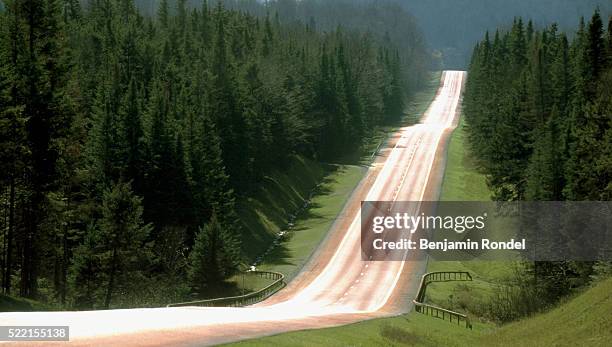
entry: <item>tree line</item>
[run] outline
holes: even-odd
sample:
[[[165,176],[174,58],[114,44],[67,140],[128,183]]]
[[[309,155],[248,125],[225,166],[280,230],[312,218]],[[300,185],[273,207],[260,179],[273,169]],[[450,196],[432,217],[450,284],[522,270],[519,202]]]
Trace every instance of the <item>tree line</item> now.
[[[487,178],[494,200],[560,201],[607,200],[612,199],[612,87],[612,18],[608,21],[606,30],[598,9],[587,24],[581,19],[577,32],[570,37],[559,31],[556,24],[537,30],[531,21],[525,25],[521,18],[515,19],[510,30],[503,32],[496,31],[492,38],[488,33],[475,47],[470,65],[464,101],[464,109],[471,148]],[[538,262],[526,265],[531,300],[536,308],[551,304],[581,285],[588,282],[592,276],[609,268],[609,264],[564,261],[560,262]]]
[[[485,30],[493,31],[497,28],[509,28],[513,17],[527,17],[533,20],[534,24],[544,26],[554,22],[558,24],[559,30],[573,31],[579,23],[579,16],[590,16],[594,8],[599,7],[604,14],[612,12],[612,2],[604,0],[515,0],[511,1],[501,0],[450,0],[404,1],[399,0],[400,4],[417,18],[417,22],[422,29],[426,39],[432,48],[441,51],[442,64],[445,68],[466,69],[469,63],[471,51],[475,42],[481,39]]]
[[[278,16],[283,23],[305,23],[313,30],[330,32],[336,30],[338,26],[355,31],[371,33],[391,44],[402,52],[401,57],[402,71],[412,78],[404,79],[405,87],[412,90],[420,88],[427,68],[435,67],[426,51],[426,44],[423,33],[417,24],[418,19],[406,10],[399,1],[387,0],[383,1],[375,0],[217,0],[226,8],[246,12],[255,16],[264,17],[268,14]],[[162,0],[135,0],[135,4],[143,13],[154,14]],[[204,0],[186,0],[186,8],[195,8],[200,6]],[[177,0],[166,0],[171,10],[175,11]]]
[[[104,308],[131,305],[165,304],[168,300],[181,300],[190,294],[205,295],[237,271],[243,261],[240,242],[242,233],[234,207],[235,199],[247,196],[270,170],[284,170],[290,155],[299,154],[317,160],[330,161],[358,148],[374,127],[401,117],[409,78],[402,67],[409,54],[378,35],[339,27],[323,32],[306,23],[294,20],[286,22],[272,11],[259,16],[202,2],[200,6],[190,8],[185,0],[161,1],[153,16],[143,16],[131,0],[48,0],[5,0],[0,15],[0,150],[1,275],[3,292],[75,308]]]

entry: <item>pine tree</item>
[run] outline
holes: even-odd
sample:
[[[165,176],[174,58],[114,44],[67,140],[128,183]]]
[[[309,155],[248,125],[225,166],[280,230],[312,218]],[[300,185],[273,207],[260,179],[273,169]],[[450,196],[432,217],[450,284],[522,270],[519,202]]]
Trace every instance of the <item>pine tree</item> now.
[[[252,144],[248,148],[252,150],[249,154],[252,160],[254,179],[257,180],[272,167],[275,159],[274,152],[278,149],[273,147],[272,123],[271,115],[273,112],[273,107],[264,101],[271,99],[264,89],[263,83],[260,79],[259,74],[259,68],[257,64],[252,64],[247,70],[244,80],[244,87],[245,91],[241,94],[245,95],[244,99],[241,103],[244,108],[243,113],[246,119],[247,131],[247,137]]]
[[[177,3],[177,18],[179,30],[179,34],[182,39],[186,33],[187,27],[187,8],[186,1],[188,0],[178,0]]]
[[[386,110],[388,119],[401,119],[404,109],[404,91],[402,85],[403,77],[402,79],[401,62],[398,52],[396,51],[392,58],[389,60],[388,67],[391,76],[390,89],[390,93],[388,99],[388,103],[385,108]]]
[[[28,297],[36,297],[40,254],[42,228],[45,218],[45,193],[50,191],[55,180],[57,153],[53,148],[53,142],[61,136],[67,120],[64,110],[65,69],[63,60],[63,44],[60,26],[58,1],[54,0],[26,0],[13,7],[17,11],[14,15],[24,21],[24,27],[26,48],[24,54],[24,68],[22,77],[24,85],[24,115],[27,119],[27,142],[30,152],[26,186],[31,193],[28,201],[30,216],[27,230],[24,236],[21,274],[20,295]]]
[[[147,152],[147,165],[146,192],[144,196],[145,210],[145,220],[156,226],[171,224],[175,221],[173,211],[176,207],[176,201],[173,197],[175,187],[168,183],[173,181],[173,154],[175,150],[172,131],[170,124],[170,93],[169,84],[157,79],[154,85],[147,112],[149,128],[146,140]]]
[[[607,27],[606,44],[607,59],[606,64],[607,62],[607,66],[609,69],[611,65],[612,67],[612,16],[610,16]]]
[[[75,247],[70,268],[70,277],[69,279],[73,301],[72,306],[79,309],[91,309],[95,308],[98,300],[102,296],[101,289],[102,283],[101,279],[103,270],[98,254],[99,232],[93,225],[89,225],[81,244]]]
[[[563,179],[563,160],[560,151],[562,147],[559,140],[559,134],[560,132],[558,128],[559,116],[555,108],[550,119],[534,132],[535,141],[533,145],[533,152],[530,158],[529,166],[526,171],[527,178],[526,191],[526,200],[539,201],[558,201],[562,199]]]
[[[603,34],[603,24],[598,8],[593,15],[588,25],[586,48],[586,53],[587,74],[585,78],[590,81],[588,91],[590,98],[594,97],[598,80],[604,68],[606,59],[605,44]]]
[[[146,263],[147,259],[146,248],[143,247],[151,229],[150,225],[144,225],[142,218],[143,209],[141,205],[142,199],[132,194],[130,184],[119,182],[104,193],[103,202],[103,216],[99,226],[97,243],[101,247],[97,251],[103,264],[106,279],[103,307],[109,308],[114,291],[129,276],[130,272],[139,271],[141,265]]]
[[[23,92],[20,87],[19,71],[22,52],[25,48],[23,44],[23,34],[19,8],[19,3],[15,1],[7,1],[4,15],[0,13],[0,109],[0,173],[0,185],[8,190],[7,203],[8,211],[4,211],[7,218],[6,232],[3,236],[6,247],[2,254],[2,292],[11,293],[15,245],[17,208],[17,194],[20,186],[19,179],[27,163],[26,127],[27,121],[24,114],[24,107],[21,96]]]
[[[141,101],[135,80],[133,77],[128,87],[127,93],[121,104],[120,112],[122,121],[122,131],[123,129],[122,139],[126,146],[125,153],[125,171],[123,174],[124,178],[133,181],[134,190],[139,194],[144,189],[143,182],[144,158],[145,152],[144,145],[144,133],[141,120]]]
[[[265,18],[264,23],[264,30],[262,42],[262,55],[264,58],[270,56],[271,52],[274,42],[273,32],[271,26],[269,15],[269,13],[268,13]]]
[[[596,97],[599,79],[605,63],[603,29],[603,25],[598,11],[596,11],[588,25],[588,30],[584,44],[583,50],[577,53],[583,55],[582,70],[585,75],[580,80],[585,81],[576,85],[579,90],[577,98],[586,97],[585,106],[574,109],[572,120],[572,139],[566,172],[567,184],[563,193],[568,200],[598,200],[602,183],[596,172],[590,169],[591,163],[596,162],[601,152],[599,145],[603,139],[606,129],[609,125],[607,116],[600,114],[592,102]]]
[[[338,63],[342,78],[342,83],[345,95],[344,98],[346,100],[348,117],[347,124],[348,129],[347,134],[348,141],[347,145],[352,146],[360,146],[360,141],[364,136],[365,132],[362,111],[362,106],[357,96],[358,92],[351,68],[350,63],[347,59],[344,50],[344,45],[340,44],[338,48]],[[400,94],[395,97],[400,98],[403,106],[403,96]],[[401,84],[401,80],[396,81]]]
[[[218,220],[214,211],[210,220],[199,232],[196,237],[194,246],[189,256],[189,269],[188,274],[190,283],[196,292],[201,293],[205,291],[211,287],[219,284],[224,280],[228,278],[236,272],[238,264],[236,241],[231,233],[222,226]]]
[[[527,52],[525,34],[523,27],[523,22],[521,18],[517,20],[515,19],[510,35],[510,44],[512,70],[516,73],[520,72],[524,67],[527,62],[526,53]],[[527,35],[530,40],[533,35],[533,30],[531,20],[528,25],[532,28],[527,30]]]
[[[168,19],[169,15],[168,0],[161,0],[159,6],[157,13],[157,17],[159,22],[164,29],[168,27]]]
[[[93,110],[93,114],[92,125],[88,135],[88,142],[86,146],[88,164],[87,167],[91,182],[95,188],[92,192],[95,196],[109,186],[111,182],[116,181],[120,178],[123,166],[124,150],[125,149],[124,142],[125,138],[122,133],[122,128],[123,124],[120,123],[113,99],[114,95],[113,89],[115,86],[111,83],[106,82],[99,87]]]
[[[556,55],[552,63],[551,70],[551,83],[553,103],[557,108],[563,124],[568,116],[570,105],[569,103],[572,90],[571,72],[571,68],[569,60],[569,47],[567,37],[562,33],[557,42]]]
[[[129,287],[132,278],[144,270],[151,261],[151,255],[146,241],[151,230],[151,225],[145,225],[142,219],[142,199],[134,195],[129,183],[119,182],[104,191],[102,202],[102,215],[100,220],[88,227],[83,243],[75,250],[70,276],[75,299],[75,306],[81,308],[94,308],[98,307],[109,308],[113,295],[118,288]]]
[[[212,66],[213,81],[212,86],[212,96],[210,104],[210,112],[220,135],[223,160],[226,166],[228,174],[231,178],[232,186],[238,191],[248,190],[251,179],[250,174],[251,170],[248,155],[249,151],[247,147],[248,143],[245,136],[245,120],[239,108],[236,93],[237,89],[233,67],[226,49],[225,13],[220,4],[216,8],[217,28]]]

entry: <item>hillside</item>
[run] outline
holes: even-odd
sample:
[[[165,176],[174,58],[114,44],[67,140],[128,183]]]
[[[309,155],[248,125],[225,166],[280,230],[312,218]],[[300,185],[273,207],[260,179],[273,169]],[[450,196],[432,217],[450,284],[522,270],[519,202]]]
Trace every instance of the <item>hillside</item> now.
[[[546,313],[542,314],[507,325],[492,333],[484,335],[479,342],[486,346],[503,345],[510,345],[520,340],[522,345],[537,346],[576,346],[580,345],[597,346],[608,346],[612,338],[612,330],[610,326],[612,319],[609,314],[612,310],[612,277],[597,284],[583,293],[552,310]]]

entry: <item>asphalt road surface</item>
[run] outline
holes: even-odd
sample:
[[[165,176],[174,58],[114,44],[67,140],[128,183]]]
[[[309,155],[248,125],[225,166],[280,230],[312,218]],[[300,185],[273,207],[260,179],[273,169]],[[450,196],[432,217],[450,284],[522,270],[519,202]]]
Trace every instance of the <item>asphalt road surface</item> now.
[[[362,261],[361,255],[359,206],[362,200],[397,201],[437,200],[444,168],[446,144],[451,133],[457,123],[465,71],[445,71],[435,98],[419,124],[402,128],[392,137],[356,190],[329,234],[299,275],[284,289],[265,302],[246,308],[213,308],[191,307],[68,312],[20,312],[0,314],[0,326],[41,325],[70,325],[70,344],[98,346],[103,345],[139,346],[188,345],[209,345],[274,334],[287,331],[340,325],[361,320],[403,313],[409,310],[425,265],[424,257],[416,253],[406,253],[406,261]]]

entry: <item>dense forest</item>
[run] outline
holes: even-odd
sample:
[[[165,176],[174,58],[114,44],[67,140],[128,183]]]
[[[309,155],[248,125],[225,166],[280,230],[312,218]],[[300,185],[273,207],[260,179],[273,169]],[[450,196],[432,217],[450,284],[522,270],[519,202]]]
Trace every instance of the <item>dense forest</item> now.
[[[423,38],[425,34],[416,26],[419,20],[406,11],[398,1],[361,0],[220,0],[224,7],[246,12],[253,15],[262,17],[269,13],[278,14],[279,18],[285,23],[301,22],[306,23],[314,30],[332,32],[339,26],[353,30],[370,33],[390,42],[402,52],[402,70],[409,76],[415,77],[405,80],[408,88],[415,88],[422,79],[425,67],[435,67],[432,63],[430,56],[425,54],[426,43]],[[161,0],[134,0],[138,7],[142,9],[144,13],[155,13],[157,7]],[[186,0],[186,7],[201,7],[202,0]],[[176,3],[176,0],[168,0],[169,4]]]
[[[483,171],[486,175],[495,200],[512,201],[583,201],[612,200],[612,18],[605,24],[597,10],[588,23],[581,19],[577,32],[570,39],[554,24],[542,30],[535,30],[531,21],[524,23],[520,18],[516,19],[509,31],[487,34],[475,47],[469,71],[464,100],[464,109],[471,147]],[[535,307],[553,303],[577,286],[588,282],[592,275],[609,268],[609,264],[577,262],[537,262],[528,266],[529,277],[522,282],[533,284],[528,302],[533,302]]]
[[[317,160],[330,161],[358,148],[376,126],[400,118],[406,95],[421,82],[425,52],[415,27],[404,33],[409,45],[394,46],[388,35],[340,26],[319,30],[315,20],[286,20],[276,11],[261,7],[258,14],[228,9],[219,4],[161,0],[153,15],[143,15],[132,0],[5,0],[0,15],[0,161],[1,267],[2,293],[38,299],[65,307],[89,309],[121,306],[116,300],[138,297],[141,305],[168,303],[150,297],[170,290],[175,300],[191,292],[202,294],[235,273],[243,263],[235,201],[248,195],[269,170],[283,170],[289,156],[298,154]]]
[[[313,19],[316,26],[324,30],[333,30],[339,24],[364,31],[371,31],[384,36],[386,32],[395,45],[403,45],[407,48],[414,47],[413,40],[418,39],[423,44],[427,43],[428,49],[434,52],[437,59],[411,60],[411,64],[425,64],[432,68],[455,69],[466,70],[469,63],[472,48],[486,30],[493,32],[496,28],[507,28],[515,16],[533,20],[534,26],[539,29],[556,22],[561,31],[571,32],[575,29],[581,16],[590,16],[593,10],[598,6],[604,16],[612,13],[612,2],[604,0],[416,0],[221,0],[225,6],[260,15],[265,14],[265,10],[260,4],[264,2],[284,19],[296,18],[306,23]],[[160,0],[135,0],[142,10],[148,13],[155,13]],[[188,6],[200,6],[202,0],[187,0]],[[423,38],[415,37],[417,31],[409,29],[419,26],[423,32]]]

